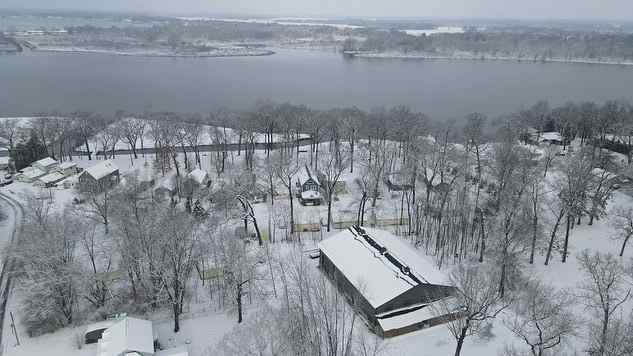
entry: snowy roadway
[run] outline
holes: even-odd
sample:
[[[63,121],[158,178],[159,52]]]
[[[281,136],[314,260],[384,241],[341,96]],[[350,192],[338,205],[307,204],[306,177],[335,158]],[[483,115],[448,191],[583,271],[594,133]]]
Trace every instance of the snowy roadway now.
[[[16,233],[18,226],[16,222],[22,219],[22,209],[18,202],[4,194],[4,192],[0,191],[0,211],[2,214],[2,218],[0,218],[0,251],[6,251],[6,249],[16,237]],[[3,355],[5,341],[10,335],[9,327],[10,323],[6,322],[5,317],[5,312],[8,298],[11,287],[11,278],[4,272],[10,271],[11,267],[6,258],[7,253],[2,253],[2,270],[0,276],[0,355]]]

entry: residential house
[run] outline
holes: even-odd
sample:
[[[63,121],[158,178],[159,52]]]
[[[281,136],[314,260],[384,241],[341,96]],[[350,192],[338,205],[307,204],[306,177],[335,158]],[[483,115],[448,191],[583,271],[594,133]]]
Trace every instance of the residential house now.
[[[447,277],[430,261],[423,257],[409,244],[388,232],[354,226],[319,243],[320,258],[320,266],[338,288],[358,309],[360,314],[377,334],[384,337],[391,337],[443,323],[459,316],[458,308],[453,312],[438,316],[434,311],[434,305],[441,303],[454,303],[455,288],[447,284]]]
[[[112,187],[118,183],[120,178],[118,167],[110,160],[106,160],[93,166],[88,168],[81,173],[79,177],[79,187],[81,191],[101,192]]]
[[[103,331],[101,338],[98,342],[97,351],[97,356],[118,356],[127,355],[150,356],[154,354],[154,339],[152,322],[145,320],[128,317],[125,317]]]
[[[35,162],[31,165],[34,168],[36,168],[46,173],[49,173],[53,171],[57,168],[58,164],[58,162],[50,157],[46,157]]]
[[[100,322],[89,326],[84,334],[84,340],[86,344],[97,343],[97,356],[189,356],[187,345],[160,351],[155,350],[153,325],[151,321],[134,318],[124,315],[117,319]]]
[[[297,184],[299,202],[303,205],[309,205],[307,204],[317,205],[321,205],[323,198],[320,191],[321,187],[319,180],[316,176],[312,174],[307,164],[304,168],[297,173]]]

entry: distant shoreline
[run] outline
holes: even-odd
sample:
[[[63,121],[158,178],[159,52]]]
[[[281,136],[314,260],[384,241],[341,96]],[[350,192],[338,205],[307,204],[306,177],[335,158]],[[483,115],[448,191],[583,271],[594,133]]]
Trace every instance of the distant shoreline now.
[[[259,50],[251,52],[220,53],[184,54],[162,52],[123,52],[114,50],[75,48],[43,48],[39,47],[33,50],[35,52],[63,53],[64,54],[82,54],[86,55],[93,54],[100,54],[120,56],[143,57],[168,58],[219,58],[242,57],[249,57],[268,56],[276,54],[276,52],[269,50]]]
[[[615,65],[624,66],[633,66],[633,61],[596,60],[588,59],[564,59],[560,58],[538,59],[521,58],[517,57],[495,56],[480,56],[458,55],[453,56],[445,55],[437,55],[439,56],[420,54],[415,54],[395,53],[391,52],[385,53],[374,53],[344,52],[345,55],[355,58],[372,59],[409,59],[413,60],[444,61],[505,61],[532,63],[554,63],[577,64]]]

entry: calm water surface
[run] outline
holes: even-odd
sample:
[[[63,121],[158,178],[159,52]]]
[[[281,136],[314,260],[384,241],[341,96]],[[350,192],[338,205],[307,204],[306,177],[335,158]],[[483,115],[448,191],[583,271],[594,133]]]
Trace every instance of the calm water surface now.
[[[512,111],[545,98],[556,105],[569,100],[589,100],[600,101],[623,98],[633,101],[633,67],[598,65],[547,63],[527,63],[492,61],[442,61],[345,59],[336,53],[315,51],[281,50],[276,55],[263,57],[219,58],[153,58],[106,55],[83,55],[34,52],[0,56],[0,115],[26,115],[43,111],[62,111],[84,110],[112,113],[119,109],[130,111],[165,110],[184,112],[207,112],[218,108],[247,109],[260,99],[270,99],[281,102],[286,101],[318,108],[355,105],[365,109],[385,105],[405,104],[439,119],[457,118],[474,111],[495,115]]]

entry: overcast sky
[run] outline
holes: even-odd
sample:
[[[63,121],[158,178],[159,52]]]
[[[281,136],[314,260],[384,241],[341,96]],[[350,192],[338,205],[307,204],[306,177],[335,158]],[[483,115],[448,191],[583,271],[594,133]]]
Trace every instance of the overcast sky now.
[[[62,9],[147,12],[165,14],[229,14],[319,16],[363,16],[386,17],[472,17],[495,18],[548,18],[571,19],[631,19],[633,15],[633,0],[0,0],[0,8],[25,9]]]

